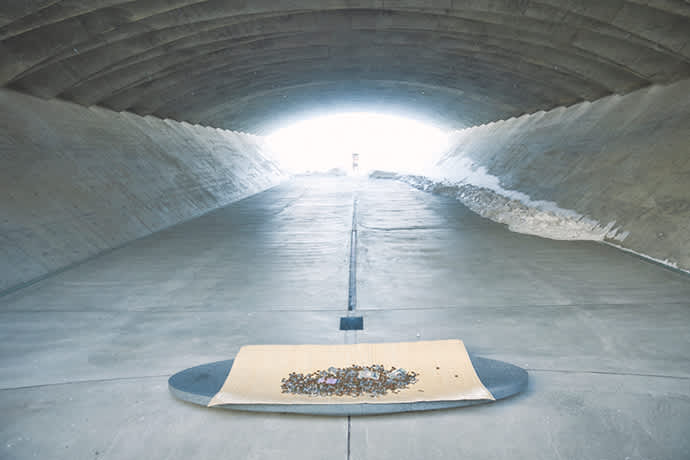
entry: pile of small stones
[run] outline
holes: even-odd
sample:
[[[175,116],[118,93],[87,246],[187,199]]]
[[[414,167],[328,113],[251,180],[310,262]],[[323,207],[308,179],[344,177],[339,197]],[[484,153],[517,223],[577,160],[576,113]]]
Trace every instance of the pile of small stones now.
[[[281,380],[282,393],[318,396],[354,396],[369,395],[373,397],[385,395],[389,391],[396,393],[412,384],[416,383],[418,374],[413,371],[392,367],[388,370],[382,365],[361,366],[353,364],[352,366],[345,368],[330,367],[326,370],[318,370],[309,374],[291,372],[288,377]]]

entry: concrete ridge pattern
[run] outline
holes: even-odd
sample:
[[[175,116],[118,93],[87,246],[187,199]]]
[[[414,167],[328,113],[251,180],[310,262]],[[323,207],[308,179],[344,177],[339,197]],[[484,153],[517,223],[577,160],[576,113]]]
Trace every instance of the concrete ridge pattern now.
[[[283,119],[302,113],[346,104],[405,110],[453,127],[471,126],[641,88],[656,83],[669,83],[690,76],[690,7],[680,2],[627,0],[572,2],[561,0],[494,2],[384,2],[380,0],[307,0],[298,4],[261,0],[249,2],[125,0],[102,0],[86,2],[13,2],[0,5],[0,84],[47,98],[57,97],[75,102],[242,131],[262,133]]]

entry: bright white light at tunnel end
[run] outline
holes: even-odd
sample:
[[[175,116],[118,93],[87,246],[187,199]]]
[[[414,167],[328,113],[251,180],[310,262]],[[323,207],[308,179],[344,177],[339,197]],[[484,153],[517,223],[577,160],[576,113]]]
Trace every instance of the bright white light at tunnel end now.
[[[371,171],[378,170],[421,174],[435,162],[448,148],[450,132],[415,119],[389,114],[353,111],[319,116],[298,121],[269,133],[267,139],[269,147],[283,167],[290,173],[325,172],[337,169],[352,175],[352,153],[359,153],[359,168],[356,174],[367,174]]]

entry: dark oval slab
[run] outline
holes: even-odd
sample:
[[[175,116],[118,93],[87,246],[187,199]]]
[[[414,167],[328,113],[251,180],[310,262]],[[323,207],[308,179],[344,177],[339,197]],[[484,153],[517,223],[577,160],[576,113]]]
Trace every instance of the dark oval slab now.
[[[299,414],[342,416],[347,415],[368,415],[453,408],[493,402],[489,400],[472,400],[470,401],[439,401],[381,404],[364,403],[360,404],[233,404],[214,406],[218,408],[259,412],[300,413]],[[177,398],[190,403],[206,406],[223,385],[232,367],[234,360],[225,360],[198,366],[184,370],[170,377],[168,382],[171,393]],[[527,373],[524,369],[504,362],[469,355],[480,379],[497,401],[522,392],[526,388],[528,379]]]

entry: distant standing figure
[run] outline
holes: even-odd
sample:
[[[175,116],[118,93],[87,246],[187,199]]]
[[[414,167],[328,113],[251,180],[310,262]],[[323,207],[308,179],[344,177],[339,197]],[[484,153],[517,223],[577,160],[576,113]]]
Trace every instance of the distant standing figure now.
[[[357,153],[353,153],[352,156],[352,166],[353,172],[357,172],[358,171],[359,163],[359,154]]]

